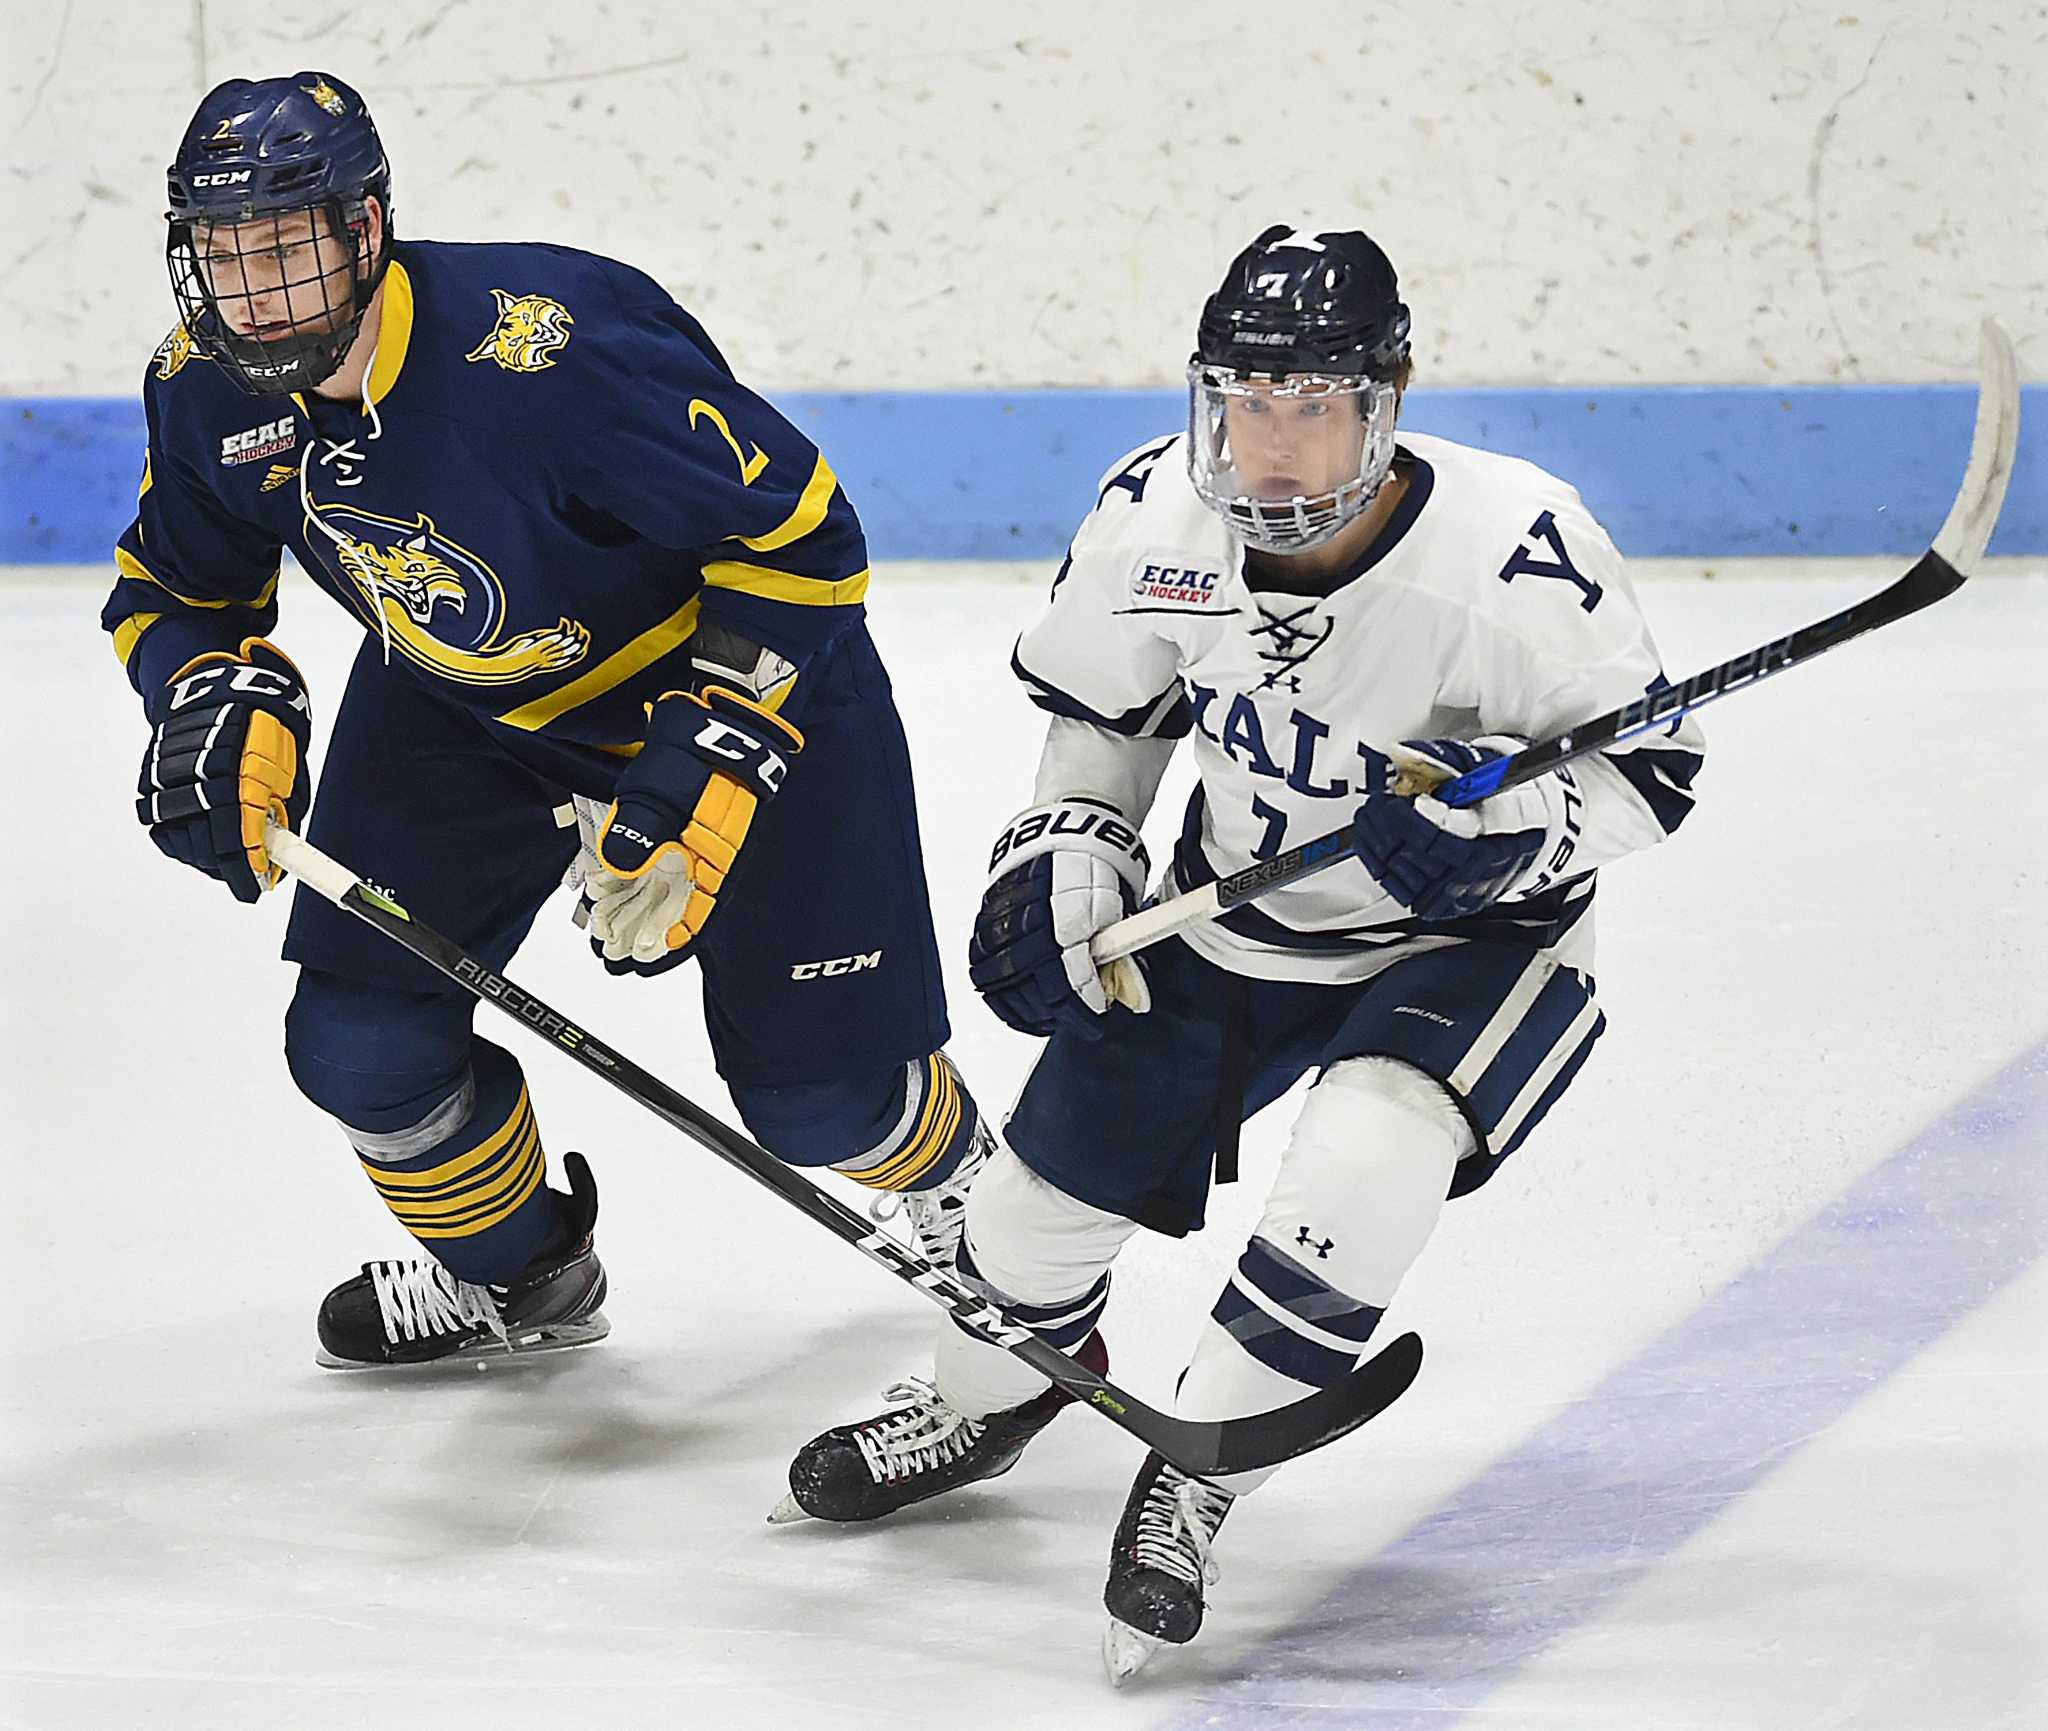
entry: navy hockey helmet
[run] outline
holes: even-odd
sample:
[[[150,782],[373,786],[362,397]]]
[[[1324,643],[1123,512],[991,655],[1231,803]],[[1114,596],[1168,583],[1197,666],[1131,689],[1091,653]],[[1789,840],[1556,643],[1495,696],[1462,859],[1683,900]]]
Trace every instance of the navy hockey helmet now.
[[[352,345],[389,256],[390,173],[381,140],[360,95],[332,75],[307,70],[287,77],[224,82],[203,98],[168,169],[168,264],[181,316],[195,346],[253,394],[278,394],[313,387],[332,374]],[[377,201],[386,245],[374,246],[366,205]]]
[[[1399,393],[1406,380],[1410,324],[1392,265],[1371,238],[1356,230],[1307,231],[1282,224],[1270,227],[1232,261],[1222,283],[1203,306],[1189,368],[1189,474],[1198,495],[1247,541],[1265,551],[1287,555],[1327,542],[1366,509],[1391,473]]]
[[[1199,321],[1195,359],[1205,364],[1276,376],[1291,373],[1357,376],[1394,383],[1409,353],[1410,314],[1400,299],[1395,271],[1383,251],[1365,234],[1357,230],[1307,233],[1282,224],[1270,227],[1233,260],[1220,286],[1206,301]]]

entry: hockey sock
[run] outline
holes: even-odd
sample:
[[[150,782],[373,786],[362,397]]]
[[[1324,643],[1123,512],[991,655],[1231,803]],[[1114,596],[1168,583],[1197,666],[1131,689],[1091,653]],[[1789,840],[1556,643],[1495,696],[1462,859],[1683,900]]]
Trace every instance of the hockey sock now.
[[[410,1130],[375,1133],[352,1129],[348,1133],[369,1178],[401,1224],[460,1279],[484,1284],[508,1282],[524,1269],[555,1223],[556,1198],[544,1185],[545,1159],[520,1066],[511,1054],[482,1038],[474,1039],[469,1075],[461,1089]]]
[[[834,1169],[868,1187],[893,1191],[918,1191],[936,1188],[949,1178],[971,1145],[977,1121],[977,1106],[949,1058],[941,1052],[908,1063],[901,1075],[886,1134],[854,1156],[832,1162]]]
[[[1006,1146],[989,1158],[969,1193],[966,1231],[956,1269],[963,1283],[999,1303],[1063,1350],[1075,1352],[1093,1331],[1107,1301],[1110,1266],[1137,1224],[1072,1198],[1026,1167]],[[935,1353],[935,1383],[943,1397],[957,1410],[975,1419],[1021,1404],[1044,1391],[1048,1381],[1010,1353],[984,1343],[949,1324],[942,1325]]]
[[[1435,1082],[1394,1059],[1347,1059],[1328,1068],[1302,1109],[1260,1222],[1209,1316],[1176,1396],[1175,1412],[1184,1418],[1231,1418],[1276,1407],[1338,1382],[1356,1366],[1380,1317],[1433,1230],[1458,1159],[1476,1145],[1456,1106]],[[1216,1481],[1241,1494],[1264,1482],[1273,1468]]]

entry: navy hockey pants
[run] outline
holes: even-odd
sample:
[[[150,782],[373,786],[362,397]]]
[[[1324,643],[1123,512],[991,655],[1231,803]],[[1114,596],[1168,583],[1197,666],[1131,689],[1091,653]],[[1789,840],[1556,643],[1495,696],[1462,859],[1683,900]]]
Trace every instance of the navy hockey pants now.
[[[695,949],[713,1055],[751,1129],[774,1153],[816,1165],[851,1154],[901,1099],[903,1066],[941,1047],[949,1032],[920,852],[908,754],[886,673],[864,629],[856,627],[806,669],[805,749],[781,795],[763,807],[721,902]],[[569,790],[534,768],[525,741],[439,697],[403,662],[387,666],[374,637],[359,652],[318,776],[310,839],[496,969],[505,968],[576,852],[576,832],[559,819]],[[404,1128],[443,1099],[467,1060],[474,999],[375,931],[308,891],[297,892],[283,953],[304,970],[287,1024],[287,1050],[302,1091],[345,1123],[373,1133]],[[666,977],[624,988],[674,992]],[[590,988],[611,989],[593,957]]]
[[[1408,1062],[1446,1085],[1475,1132],[1479,1151],[1459,1163],[1449,1193],[1454,1197],[1481,1186],[1528,1135],[1576,1075],[1606,1023],[1583,976],[1525,948],[1466,940],[1400,959],[1363,984],[1331,985],[1246,979],[1217,967],[1171,939],[1144,953],[1153,1008],[1141,1016],[1116,1007],[1100,1042],[1055,1033],[1028,1079],[1004,1133],[1021,1161],[1071,1197],[1173,1235],[1201,1227],[1210,1183],[1227,1009],[1235,993],[1245,993],[1244,1117],[1275,1101],[1305,1074],[1351,1057],[1382,1055]]]

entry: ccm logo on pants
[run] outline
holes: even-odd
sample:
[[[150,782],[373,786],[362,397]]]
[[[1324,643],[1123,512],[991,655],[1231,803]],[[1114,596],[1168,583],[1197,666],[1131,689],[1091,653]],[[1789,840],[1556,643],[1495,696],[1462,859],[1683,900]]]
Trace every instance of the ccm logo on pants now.
[[[883,952],[878,950],[862,955],[847,956],[824,961],[798,964],[792,967],[790,977],[794,982],[842,976],[879,967]]]

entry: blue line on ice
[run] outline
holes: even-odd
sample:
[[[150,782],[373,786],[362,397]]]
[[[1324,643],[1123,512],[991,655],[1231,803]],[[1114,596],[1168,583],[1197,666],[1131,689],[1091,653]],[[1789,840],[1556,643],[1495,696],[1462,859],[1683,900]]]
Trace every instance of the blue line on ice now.
[[[1701,1308],[1618,1369],[1249,1657],[1243,1675],[1169,1720],[1173,1731],[1283,1730],[1445,1731],[1550,1644],[1574,1629],[1760,1483],[1766,1475],[2023,1272],[2048,1249],[2048,1188],[2040,1173],[2040,1142],[2048,1121],[2048,1043],[2026,1052],[1791,1235]]]

